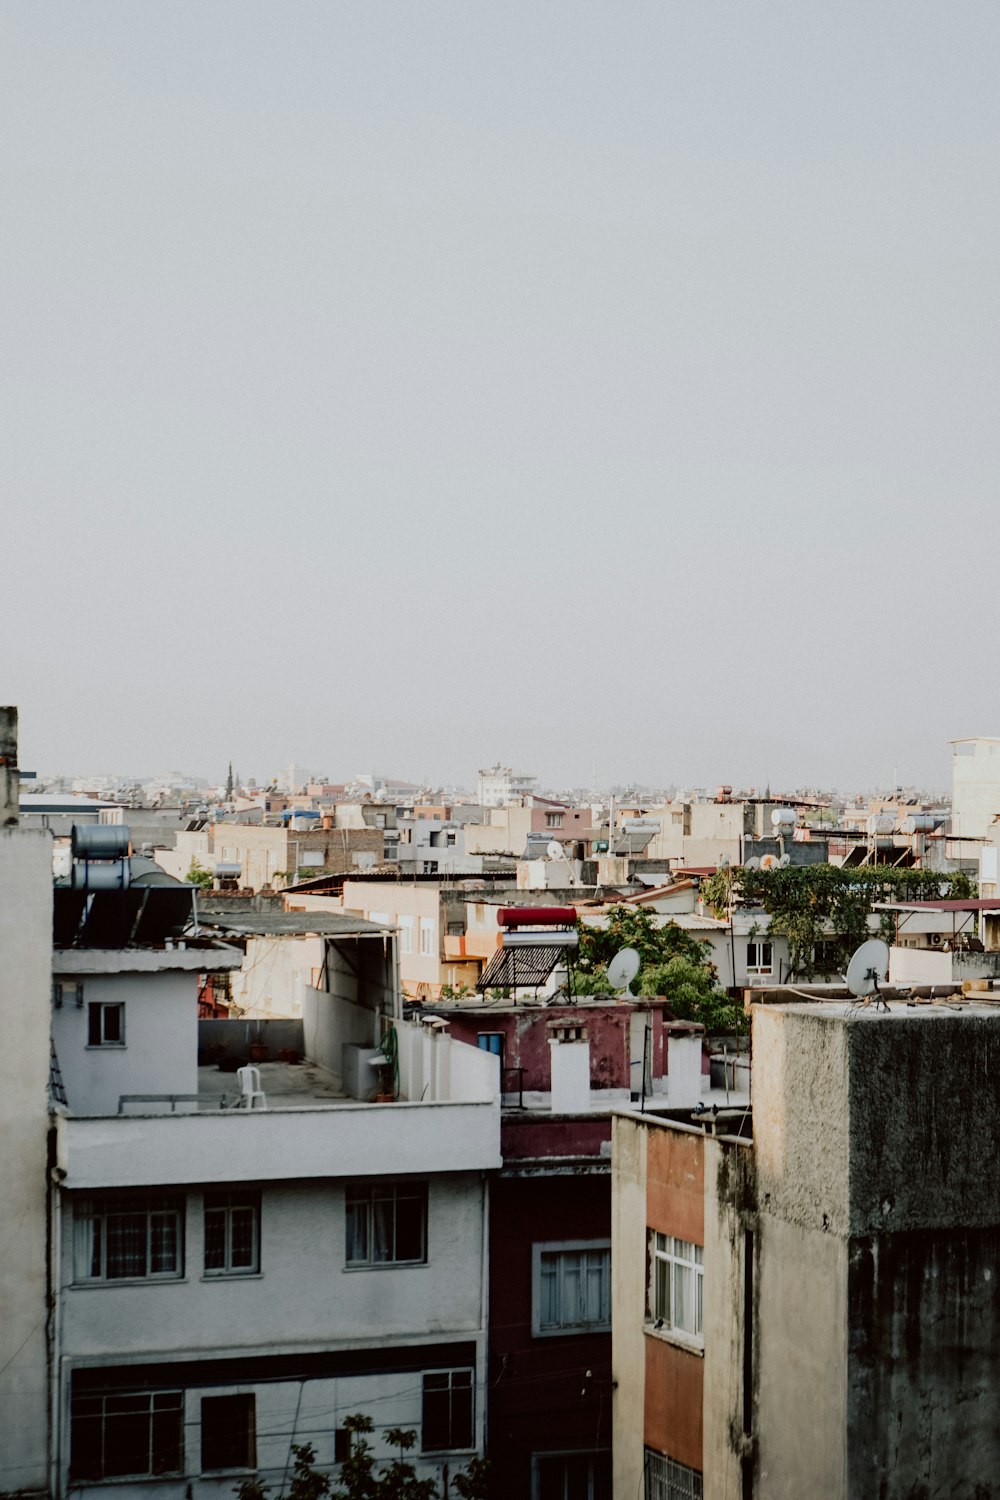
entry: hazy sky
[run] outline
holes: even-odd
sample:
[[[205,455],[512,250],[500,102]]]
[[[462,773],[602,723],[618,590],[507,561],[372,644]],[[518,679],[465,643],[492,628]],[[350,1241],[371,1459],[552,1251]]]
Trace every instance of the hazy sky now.
[[[498,757],[554,783],[610,781],[863,784],[949,780],[948,737],[1000,731],[992,648],[997,551],[1000,13],[996,0],[737,3],[647,0],[363,0],[7,2],[0,9],[3,199],[0,233],[3,613],[0,700],[20,704],[25,765],[224,774],[227,760],[258,776],[294,760],[340,779],[363,769],[465,781]]]

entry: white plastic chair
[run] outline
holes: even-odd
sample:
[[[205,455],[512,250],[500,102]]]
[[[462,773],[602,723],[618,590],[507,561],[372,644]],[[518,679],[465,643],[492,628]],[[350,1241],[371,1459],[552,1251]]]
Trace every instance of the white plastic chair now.
[[[240,1106],[251,1110],[257,1107],[266,1110],[267,1106],[266,1095],[261,1086],[260,1068],[250,1065],[246,1065],[237,1069],[236,1075],[240,1086],[241,1092]]]

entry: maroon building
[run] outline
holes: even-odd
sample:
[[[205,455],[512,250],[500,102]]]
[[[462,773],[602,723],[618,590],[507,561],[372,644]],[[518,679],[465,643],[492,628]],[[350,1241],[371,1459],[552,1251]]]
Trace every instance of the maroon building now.
[[[611,1500],[611,1253],[610,1110],[647,1095],[663,1105],[669,1033],[691,1036],[701,1029],[664,1018],[664,1000],[580,997],[575,1003],[459,1001],[434,1005],[435,1014],[448,1018],[452,1035],[498,1055],[504,1099],[502,1134],[503,1169],[491,1183],[488,1447],[497,1495],[525,1500]]]

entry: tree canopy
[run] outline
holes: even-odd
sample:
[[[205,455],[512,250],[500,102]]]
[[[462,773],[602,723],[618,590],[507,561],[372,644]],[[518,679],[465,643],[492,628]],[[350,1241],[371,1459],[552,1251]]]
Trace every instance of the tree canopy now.
[[[643,907],[622,903],[609,907],[606,926],[597,927],[581,922],[577,924],[580,936],[577,965],[571,979],[572,994],[608,994],[607,965],[623,947],[633,947],[639,954],[641,964],[636,983],[639,995],[665,997],[675,1018],[702,1023],[710,1033],[745,1031],[747,1022],[741,1006],[732,1002],[720,987],[709,947],[672,921],[660,924],[653,913]]]
[[[967,875],[880,865],[845,868],[824,863],[767,870],[752,870],[735,866],[722,869],[700,885],[705,904],[722,918],[736,905],[760,909],[770,917],[768,933],[788,940],[791,969],[797,977],[811,979],[816,971],[816,951],[822,944],[840,973],[856,947],[873,933],[869,921],[877,902],[968,898],[974,890]],[[889,940],[895,934],[892,914],[882,912],[877,933]]]

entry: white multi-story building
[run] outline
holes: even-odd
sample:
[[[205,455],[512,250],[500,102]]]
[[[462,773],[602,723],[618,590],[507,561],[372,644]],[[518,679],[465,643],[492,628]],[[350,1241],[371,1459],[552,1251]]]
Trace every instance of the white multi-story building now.
[[[1000,816],[1000,738],[979,736],[952,740],[952,805],[951,834],[962,837],[984,838],[990,835],[994,820]]]
[[[503,767],[498,763],[491,767],[479,770],[478,779],[477,802],[484,807],[495,807],[512,805],[533,793],[536,781],[535,777],[516,772],[510,767]]]
[[[401,1021],[393,945],[380,929],[358,930],[331,943],[322,973],[304,990],[302,1020],[198,1022],[199,981],[240,962],[239,952],[190,931],[190,890],[167,880],[108,888],[77,871],[55,889],[53,952],[51,879],[39,880],[27,853],[12,865],[5,843],[49,838],[5,830],[0,869],[36,922],[0,923],[1,957],[15,961],[22,1007],[34,980],[28,1023],[8,1026],[19,1074],[5,1088],[5,1169],[26,1213],[3,1216],[4,1313],[0,1347],[11,1374],[0,1382],[0,1486],[110,1496],[127,1483],[168,1500],[227,1495],[246,1476],[280,1489],[291,1470],[293,1443],[312,1443],[318,1465],[332,1474],[350,1449],[346,1417],[362,1412],[375,1420],[376,1453],[391,1456],[381,1434],[391,1426],[416,1429],[418,1471],[438,1479],[483,1451],[487,1300],[486,1173],[499,1166],[499,1080],[495,1059],[436,1030]],[[44,1102],[50,1050],[51,984],[52,1102]],[[46,1203],[46,1133],[51,1119],[48,1197]],[[234,1071],[250,1057],[260,1077]]]

